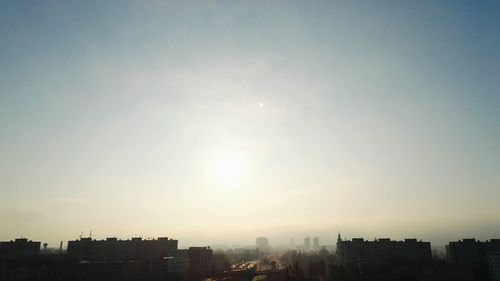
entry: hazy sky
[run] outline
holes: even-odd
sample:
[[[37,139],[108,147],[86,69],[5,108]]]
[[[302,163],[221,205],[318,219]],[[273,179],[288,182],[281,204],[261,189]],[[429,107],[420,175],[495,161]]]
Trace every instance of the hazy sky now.
[[[74,239],[92,229],[94,237],[169,236],[180,240],[181,245],[228,243],[253,244],[256,236],[268,236],[273,244],[286,243],[293,237],[298,245],[305,235],[319,235],[322,243],[334,243],[338,230],[348,237],[414,237],[439,243],[464,237],[500,238],[500,2],[496,1],[118,1],[0,1],[0,240],[10,240],[21,235],[57,246],[59,240]]]

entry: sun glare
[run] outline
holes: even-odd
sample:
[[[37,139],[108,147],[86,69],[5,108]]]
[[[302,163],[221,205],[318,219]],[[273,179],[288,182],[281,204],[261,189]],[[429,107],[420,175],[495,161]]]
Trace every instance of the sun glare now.
[[[241,161],[235,157],[225,156],[215,160],[212,165],[212,172],[217,181],[227,184],[236,182],[240,179],[241,175],[242,169]]]

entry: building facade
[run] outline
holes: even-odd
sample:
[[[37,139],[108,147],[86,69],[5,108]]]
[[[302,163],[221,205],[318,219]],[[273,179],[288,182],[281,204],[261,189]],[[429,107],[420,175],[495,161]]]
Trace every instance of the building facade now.
[[[119,240],[116,238],[108,238],[104,240],[93,240],[90,238],[83,238],[73,241],[68,241],[67,254],[67,258],[74,260],[103,261],[121,260],[121,261],[149,259],[161,258],[171,256],[176,256],[178,241],[164,237],[160,237],[157,239],[145,240],[141,238],[133,238],[129,240]]]
[[[310,251],[311,249],[311,242],[310,237],[306,237],[304,240],[304,251]]]
[[[313,250],[315,251],[319,251],[320,249],[319,239],[318,237],[314,237],[313,240]]]
[[[489,276],[491,281],[500,281],[500,253],[494,253],[496,254],[492,254],[488,255],[488,262]]]
[[[36,256],[40,253],[40,248],[41,242],[37,242],[29,240],[25,238],[19,238],[12,241],[4,241],[0,242],[0,258],[13,259],[24,258]]]
[[[212,259],[213,251],[208,247],[190,247],[187,252],[189,260],[189,273],[195,275],[203,275],[208,274],[212,272]]]
[[[265,237],[259,237],[257,238],[256,239],[256,247],[260,252],[265,251],[266,253],[269,249],[269,239]]]
[[[406,239],[403,241],[394,241],[387,238],[383,238],[372,241],[367,241],[362,238],[354,238],[350,241],[342,239],[339,234],[337,241],[337,264],[349,270],[357,270],[362,272],[365,269],[378,269],[384,267],[389,267],[395,265],[415,265],[430,264],[432,261],[432,254],[430,242],[417,241],[416,239]]]
[[[446,253],[448,262],[457,268],[474,272],[485,271],[488,266],[488,256],[500,253],[500,239],[492,239],[483,242],[473,239],[462,239],[462,240],[451,242],[446,246]]]

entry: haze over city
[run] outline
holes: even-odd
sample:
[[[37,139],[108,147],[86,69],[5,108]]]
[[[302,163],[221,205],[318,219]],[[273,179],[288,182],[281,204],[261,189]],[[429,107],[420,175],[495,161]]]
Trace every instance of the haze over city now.
[[[273,244],[289,244],[291,237],[300,242],[306,236],[320,236],[323,244],[334,244],[339,231],[348,237],[421,238],[439,245],[465,237],[487,239],[500,236],[500,102],[500,2],[466,1],[376,1],[353,2],[313,1],[0,1],[0,222],[0,241],[22,236],[55,245],[93,231],[93,237],[176,237],[182,245],[253,244],[257,236],[266,235]]]

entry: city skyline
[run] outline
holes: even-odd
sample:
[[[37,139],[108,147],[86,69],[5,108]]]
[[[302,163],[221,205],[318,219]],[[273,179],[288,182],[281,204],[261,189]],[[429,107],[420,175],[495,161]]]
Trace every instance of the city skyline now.
[[[441,280],[472,280],[497,281],[500,276],[500,239],[491,239],[487,241],[468,239],[449,241],[444,249],[438,249],[429,242],[416,239],[395,240],[388,238],[369,240],[359,238],[345,239],[339,232],[335,247],[319,248],[317,236],[313,239],[314,249],[310,249],[310,237],[305,237],[303,247],[297,249],[269,247],[269,240],[265,237],[257,237],[253,248],[212,249],[208,247],[197,247],[179,248],[178,240],[167,237],[150,238],[146,239],[135,237],[123,240],[112,237],[100,240],[84,237],[69,241],[67,249],[63,249],[61,241],[60,249],[50,249],[45,242],[41,250],[41,242],[24,239],[15,239],[15,241],[0,241],[0,259],[3,269],[0,273],[1,280],[111,280],[197,280],[211,278],[229,280],[254,280],[263,276],[273,280],[353,280],[365,280],[369,277],[379,280]],[[32,263],[30,268],[23,266],[28,262]]]
[[[334,244],[338,231],[351,237],[419,238],[440,245],[463,238],[489,239],[500,236],[500,116],[499,112],[500,72],[500,3],[483,1],[319,2],[309,2],[178,1],[112,2],[4,1],[0,0],[0,222],[0,241],[22,236],[56,245],[92,231],[99,240],[114,235],[150,237],[170,236],[190,245],[255,243],[255,237],[266,236],[272,244],[289,244],[291,237],[299,244],[306,237],[319,237],[322,244]]]

